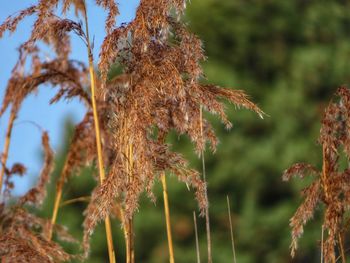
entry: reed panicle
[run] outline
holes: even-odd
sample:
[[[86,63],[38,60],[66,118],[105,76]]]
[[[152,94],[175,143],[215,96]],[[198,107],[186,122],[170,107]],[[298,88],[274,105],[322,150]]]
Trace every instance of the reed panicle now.
[[[13,231],[17,228],[9,228],[6,244],[13,249],[8,250],[0,244],[0,250],[11,259],[15,256],[31,257],[48,262],[53,258],[63,262],[73,257],[62,250],[58,244],[52,240],[53,232],[62,230],[56,223],[65,183],[69,181],[70,176],[89,164],[98,164],[100,183],[92,192],[85,212],[84,229],[82,244],[85,259],[89,254],[91,235],[99,222],[105,219],[110,261],[114,263],[113,244],[109,216],[116,213],[123,224],[127,239],[129,263],[135,262],[133,217],[139,206],[139,197],[144,191],[152,200],[156,200],[151,188],[166,172],[174,175],[193,189],[202,216],[208,209],[207,185],[198,172],[190,168],[181,154],[171,151],[171,146],[164,140],[171,131],[188,136],[194,145],[194,151],[203,157],[207,141],[214,152],[218,142],[210,122],[203,116],[202,111],[218,115],[228,129],[232,126],[225,113],[224,99],[239,107],[254,111],[262,118],[264,114],[243,91],[202,83],[205,77],[200,64],[205,58],[201,40],[189,31],[181,18],[186,7],[186,0],[141,0],[134,21],[116,27],[116,18],[119,13],[115,0],[96,0],[96,4],[108,12],[105,24],[106,35],[101,47],[98,66],[101,75],[95,73],[88,29],[85,0],[39,0],[37,4],[9,17],[0,27],[0,38],[7,31],[13,32],[25,17],[35,15],[36,19],[29,39],[20,46],[18,62],[8,83],[0,110],[0,118],[10,106],[13,118],[9,125],[10,130],[24,100],[41,86],[45,84],[55,88],[57,92],[50,102],[54,103],[62,100],[79,99],[88,108],[84,119],[76,125],[61,175],[56,183],[56,194],[53,212],[50,220],[34,218],[43,231],[38,235],[30,236],[32,225],[23,224],[22,234],[26,233],[21,242]],[[45,189],[51,174],[54,155],[48,143],[48,134],[44,133],[42,142],[46,159],[37,185],[18,201],[18,211],[24,211],[23,204],[39,205],[45,196]],[[71,34],[77,35],[88,50],[89,65],[70,59],[71,44],[70,39]],[[7,147],[2,156],[2,173],[7,174],[6,181],[8,193],[12,187],[10,175],[15,173],[22,174],[26,171],[22,164],[11,168],[6,167]],[[57,12],[67,13],[71,8],[75,8],[75,15],[84,17],[84,23],[58,17]],[[38,45],[39,41],[45,43],[54,51],[53,58],[44,60]],[[111,68],[116,63],[122,68],[122,74],[109,79],[108,75]],[[3,205],[3,218],[14,216],[14,212]],[[32,244],[28,244],[29,237],[36,241]],[[167,220],[169,231],[171,222],[168,215]],[[19,255],[25,246],[26,253]],[[26,212],[23,217],[33,216]],[[6,141],[11,141],[10,134]]]
[[[54,160],[53,152],[49,143],[48,132],[43,132],[42,139],[42,143],[44,150],[44,164],[37,185],[28,191],[25,195],[20,198],[16,204],[9,206],[2,203],[0,213],[0,227],[1,231],[0,240],[0,254],[3,262],[31,262],[36,261],[49,262],[66,261],[74,257],[64,251],[58,243],[52,241],[47,238],[50,225],[50,221],[38,217],[26,210],[25,205],[39,207],[46,195],[46,186],[50,178],[50,174],[53,168]],[[70,242],[77,242],[74,238],[70,236],[65,229],[56,225],[54,230],[62,240]],[[16,163],[9,172],[9,174],[22,174],[26,171],[22,165]]]
[[[290,224],[292,231],[291,256],[294,256],[298,246],[298,240],[302,235],[304,231],[304,226],[313,216],[317,207],[323,204],[324,208],[322,232],[326,231],[321,245],[322,257],[323,262],[337,262],[338,252],[343,262],[345,262],[342,234],[347,230],[346,225],[349,219],[348,214],[350,197],[349,192],[349,181],[350,171],[348,167],[342,170],[339,162],[342,155],[342,151],[348,161],[350,157],[349,138],[350,110],[350,91],[345,87],[340,87],[326,109],[325,110],[321,124],[320,136],[318,140],[322,147],[322,158],[323,160],[322,169],[318,169],[310,164],[300,163],[295,164],[284,172],[283,179],[288,182],[293,175],[302,178],[309,175],[313,177],[313,182],[301,191],[304,197],[304,201],[299,207],[294,215],[290,220]]]

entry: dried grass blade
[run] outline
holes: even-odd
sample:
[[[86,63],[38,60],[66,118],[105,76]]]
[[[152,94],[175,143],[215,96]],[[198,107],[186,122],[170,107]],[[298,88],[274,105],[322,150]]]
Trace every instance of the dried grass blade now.
[[[236,259],[235,245],[234,242],[233,229],[231,215],[231,208],[229,198],[227,195],[227,201],[228,213],[230,228],[231,243],[232,247],[233,258],[233,262],[235,263],[237,262]]]

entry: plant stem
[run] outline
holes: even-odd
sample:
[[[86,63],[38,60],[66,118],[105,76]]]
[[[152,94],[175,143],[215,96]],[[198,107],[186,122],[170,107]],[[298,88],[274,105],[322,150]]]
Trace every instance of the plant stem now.
[[[131,248],[130,243],[131,245],[130,238],[131,240],[130,233],[130,228],[129,219],[128,221],[124,223],[124,232],[126,240],[126,261],[127,263],[131,263]]]
[[[122,221],[124,237],[125,239],[125,243],[126,263],[130,263],[130,257],[129,250],[130,252],[129,244],[130,246],[129,238],[128,221],[126,220],[124,211],[122,207],[120,207],[121,221]]]
[[[134,263],[135,262],[135,258],[134,243],[133,218],[131,218],[128,223],[129,227],[129,243],[130,241],[129,248],[130,252],[129,250],[130,255],[131,263]],[[129,174],[130,182],[133,181],[133,145],[131,141],[129,141],[129,153],[128,157],[129,161]]]
[[[341,255],[342,263],[346,263],[346,259],[343,245],[342,234],[340,233],[338,234],[339,244]]]
[[[211,240],[210,221],[209,214],[208,193],[206,188],[205,193],[205,200],[207,204],[205,211],[206,227],[207,243],[208,263],[212,263],[212,259]],[[202,150],[201,155],[202,163],[202,167],[203,179],[206,184],[206,172],[205,163],[204,150]],[[202,106],[200,106],[200,130],[202,139],[204,139],[204,135],[203,130],[203,113]],[[205,144],[205,140],[204,140],[204,144]]]
[[[200,252],[199,245],[198,234],[197,223],[196,214],[193,210],[193,218],[194,222],[195,234],[196,247],[197,263],[200,263]]]
[[[59,209],[62,196],[62,193],[65,180],[65,172],[67,164],[67,158],[66,160],[63,169],[60,175],[60,177],[57,183],[56,184],[56,193],[55,198],[53,211],[51,220],[51,224],[48,235],[48,239],[51,240],[53,232],[53,227],[55,224],[57,219],[58,211]]]
[[[174,254],[172,238],[170,215],[169,203],[168,198],[167,187],[165,173],[163,172],[161,176],[161,178],[163,189],[163,198],[165,213],[166,222],[167,234],[168,243],[169,255],[169,259],[170,263],[174,263]]]
[[[328,171],[328,167],[327,154],[327,149],[326,145],[323,145],[322,158],[323,158],[322,171],[321,180],[322,186],[324,190],[326,200],[328,203],[329,198],[328,187],[328,177],[327,179]]]
[[[132,232],[132,220],[126,220],[125,215],[125,214],[122,208],[120,208],[121,217],[123,225],[123,229],[126,247],[126,263],[129,263],[134,262],[134,258],[133,239],[131,238]]]
[[[80,197],[75,198],[71,199],[70,199],[61,203],[60,206],[61,207],[74,203],[79,202],[89,202],[91,200],[90,196],[82,196]]]
[[[98,159],[98,163],[100,182],[102,184],[105,178],[105,173],[102,152],[101,136],[100,132],[99,121],[97,109],[95,94],[95,73],[93,63],[93,59],[91,47],[89,34],[87,12],[86,3],[84,0],[84,7],[85,29],[86,35],[89,65],[90,80],[91,92],[91,97],[93,109],[93,113],[96,138],[96,143]],[[105,219],[105,225],[107,240],[109,259],[109,263],[115,263],[116,261],[115,256],[115,252],[113,246],[113,239],[110,219],[108,215]]]
[[[122,144],[124,147],[125,164],[125,168],[127,172],[127,181],[129,185],[132,185],[133,177],[133,146],[127,132],[128,128],[128,120],[125,116],[123,122]],[[134,243],[133,222],[133,218],[126,218],[122,209],[121,210],[122,217],[123,223],[123,227],[125,239],[126,247],[126,263],[134,263]]]
[[[330,199],[330,195],[328,191],[328,171],[329,169],[328,156],[327,156],[329,149],[327,149],[327,147],[325,143],[322,146],[322,158],[323,162],[322,163],[322,167],[321,182],[324,193],[325,198],[325,202],[326,204],[328,203]],[[335,254],[331,255],[331,259],[332,263],[335,263],[336,261]]]
[[[2,167],[0,173],[0,196],[1,196],[3,185],[3,181],[5,173],[9,150],[10,144],[14,121],[16,118],[17,112],[13,106],[11,109],[8,125],[6,133],[4,149],[1,158],[1,163]]]
[[[323,263],[324,254],[323,250],[324,252],[324,226],[322,225],[321,240],[321,256],[320,263]]]
[[[133,223],[133,219],[129,219],[128,225],[129,227],[129,249],[130,259],[130,263],[134,263],[135,261],[134,244],[134,238]]]
[[[234,263],[238,262],[236,260],[235,245],[234,242],[233,229],[231,215],[231,211],[229,198],[227,195],[227,201],[228,213],[230,228],[231,241],[233,257],[233,261]]]

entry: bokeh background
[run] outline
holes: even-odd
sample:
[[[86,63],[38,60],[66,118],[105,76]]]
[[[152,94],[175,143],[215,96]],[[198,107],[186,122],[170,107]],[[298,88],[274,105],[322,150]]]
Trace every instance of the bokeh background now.
[[[282,182],[281,177],[284,170],[296,162],[308,162],[320,167],[322,154],[317,139],[323,110],[338,86],[350,83],[350,3],[345,0],[296,0],[292,1],[270,0],[263,1],[257,0],[192,0],[188,5],[185,18],[190,29],[202,38],[208,59],[203,65],[208,82],[245,90],[251,97],[269,116],[262,120],[252,113],[227,105],[229,116],[234,125],[232,131],[226,131],[219,121],[211,118],[221,143],[215,154],[206,153],[206,159],[214,258],[214,262],[232,262],[226,196],[230,196],[237,258],[238,263],[261,262],[277,263],[290,262],[320,262],[319,242],[321,238],[321,207],[306,228],[295,259],[291,259],[289,253],[290,236],[289,221],[302,199],[299,193],[309,182],[296,180],[289,183]],[[51,94],[48,88],[42,87],[37,97],[30,98],[22,110],[16,124],[9,162],[24,161],[29,169],[29,175],[23,179],[18,179],[15,194],[20,194],[35,182],[35,176],[40,169],[40,133],[28,121],[34,121],[50,132],[57,155],[57,163],[53,178],[57,178],[62,168],[73,125],[83,116],[84,108],[77,102],[49,107],[47,101]],[[158,199],[155,205],[144,197],[135,218],[136,236],[136,262],[162,263],[168,262],[166,236],[161,189],[159,183],[154,189]],[[183,263],[195,262],[195,249],[192,213],[197,207],[191,192],[171,176],[168,181],[176,261]],[[16,34],[0,40],[2,63],[0,63],[1,97],[6,86],[6,82],[17,55],[14,49],[28,36],[32,20],[28,19]],[[82,215],[87,203],[75,203],[64,207],[59,212],[58,222],[67,226],[73,235],[79,239],[82,235]],[[87,195],[96,184],[91,175],[95,168],[87,167],[81,174],[72,178],[64,191],[64,200]],[[98,57],[98,47],[103,39],[103,24],[105,15],[102,10],[89,5],[90,20],[95,38],[94,57]],[[103,225],[100,225],[92,238],[92,255],[88,262],[107,262]],[[190,161],[191,166],[201,170],[200,160],[192,151],[189,139],[175,135],[169,138],[175,150],[182,152]],[[121,16],[118,23],[131,21],[139,1],[129,1],[121,1]],[[114,220],[115,244],[119,261],[124,258],[124,243],[120,223]],[[16,10],[29,5],[30,1],[18,3],[6,1],[0,10],[1,21]],[[206,261],[205,219],[198,219],[202,261]],[[85,54],[77,40],[73,47],[73,57],[85,60]],[[53,193],[40,213],[44,217],[51,217]],[[2,147],[6,124],[6,116],[0,120],[0,147]],[[79,247],[63,244],[70,252],[76,252]],[[49,194],[54,192],[54,185],[50,185]]]

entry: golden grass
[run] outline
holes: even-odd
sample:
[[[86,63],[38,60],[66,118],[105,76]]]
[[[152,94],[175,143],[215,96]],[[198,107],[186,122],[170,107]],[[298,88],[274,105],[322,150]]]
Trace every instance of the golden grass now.
[[[95,79],[95,73],[94,69],[92,52],[90,43],[88,23],[86,4],[84,0],[84,8],[85,26],[86,30],[88,54],[89,66],[90,78],[91,96],[93,111],[96,139],[97,152],[98,160],[98,164],[100,181],[101,185],[105,179],[105,172],[103,160],[102,149],[101,138],[98,113],[97,112],[95,84],[96,84]],[[109,258],[109,263],[116,263],[115,252],[114,250],[113,239],[111,224],[109,216],[105,217],[105,224],[107,241]]]

